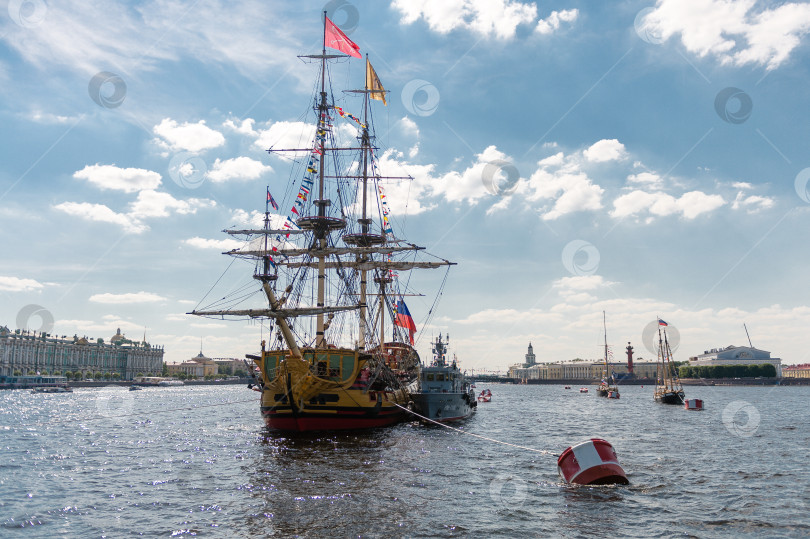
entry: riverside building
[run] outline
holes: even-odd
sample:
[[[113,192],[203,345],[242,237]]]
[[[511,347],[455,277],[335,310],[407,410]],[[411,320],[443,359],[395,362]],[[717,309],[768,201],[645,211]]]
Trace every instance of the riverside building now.
[[[604,360],[588,360],[578,359],[562,362],[538,363],[531,344],[529,344],[528,352],[525,357],[525,363],[513,365],[509,368],[508,377],[521,380],[601,380],[604,370]],[[643,379],[647,378],[654,379],[656,375],[656,362],[634,361],[634,377]],[[627,364],[623,362],[609,362],[610,371],[607,375],[613,374],[621,379],[629,374]]]
[[[688,366],[695,366],[730,365],[748,365],[771,364],[776,368],[776,377],[782,377],[782,367],[780,358],[771,358],[771,352],[750,347],[730,345],[724,348],[718,348],[707,350],[702,354],[689,358]]]
[[[75,335],[71,338],[24,330],[11,331],[6,327],[0,325],[0,382],[3,378],[19,375],[26,375],[30,372],[55,375],[64,375],[78,372],[82,378],[91,378],[100,376],[132,381],[137,376],[159,376],[162,371],[164,350],[162,346],[154,346],[144,341],[139,342],[127,339],[119,329],[107,344],[101,338],[94,340]]]

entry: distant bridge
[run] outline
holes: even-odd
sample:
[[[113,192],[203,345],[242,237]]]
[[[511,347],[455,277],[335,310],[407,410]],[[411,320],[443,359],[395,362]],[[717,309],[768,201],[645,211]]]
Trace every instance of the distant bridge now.
[[[509,377],[504,375],[492,374],[477,374],[469,376],[475,381],[488,382],[514,383],[515,379]]]

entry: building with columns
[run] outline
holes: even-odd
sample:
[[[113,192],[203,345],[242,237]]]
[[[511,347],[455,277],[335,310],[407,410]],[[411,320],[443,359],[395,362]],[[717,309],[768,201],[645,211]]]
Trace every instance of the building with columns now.
[[[164,350],[162,346],[153,346],[144,340],[140,342],[127,339],[119,329],[107,344],[101,338],[94,340],[75,335],[71,338],[64,336],[59,337],[45,333],[18,329],[13,332],[4,326],[0,326],[0,379],[18,374],[25,375],[32,372],[64,375],[69,372],[78,373],[84,378],[109,375],[122,380],[132,380],[138,375],[160,375],[162,371]]]
[[[695,356],[689,358],[688,366],[736,365],[748,365],[771,364],[776,368],[776,377],[782,377],[782,367],[780,358],[771,358],[771,353],[768,351],[760,350],[753,347],[737,346],[731,345],[724,348],[718,348],[707,350],[702,354]]]
[[[167,364],[168,372],[172,377],[184,372],[187,376],[202,378],[208,375],[218,375],[218,365],[213,359],[206,357],[201,350],[198,355],[180,364]]]

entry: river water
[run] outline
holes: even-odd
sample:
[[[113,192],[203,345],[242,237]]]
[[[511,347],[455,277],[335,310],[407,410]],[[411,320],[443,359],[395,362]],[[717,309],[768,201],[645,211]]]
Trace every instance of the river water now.
[[[410,422],[370,432],[288,436],[264,430],[259,415],[257,394],[240,386],[169,387],[130,392],[123,388],[75,389],[73,394],[35,394],[22,390],[0,392],[0,537],[128,537],[132,536],[277,537],[446,537],[461,536],[535,537],[810,536],[810,426],[804,414],[810,395],[809,387],[686,387],[687,397],[704,399],[707,409],[699,413],[652,402],[652,387],[624,386],[621,400],[608,400],[560,386],[477,385],[492,388],[493,398],[459,426],[464,431],[527,448],[499,444],[439,427]],[[556,458],[565,448],[591,437],[604,437],[614,446],[631,482],[628,486],[586,487],[565,485],[557,475]]]

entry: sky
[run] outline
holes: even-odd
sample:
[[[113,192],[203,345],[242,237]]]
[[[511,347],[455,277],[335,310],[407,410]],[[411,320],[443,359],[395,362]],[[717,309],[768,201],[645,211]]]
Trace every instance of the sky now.
[[[309,111],[318,68],[296,57],[321,51],[323,10],[367,54],[388,94],[388,106],[373,102],[382,174],[414,177],[386,187],[396,233],[454,263],[436,308],[425,325],[444,271],[414,271],[409,284],[426,295],[408,298],[422,357],[430,357],[430,340],[441,332],[450,335],[450,350],[467,370],[496,371],[522,361],[530,341],[539,362],[601,357],[604,310],[608,341],[618,359],[629,340],[641,359],[654,359],[649,337],[659,317],[670,325],[678,360],[730,345],[752,344],[789,364],[810,363],[810,289],[807,285],[810,220],[810,107],[810,3],[744,0],[533,2],[522,0],[261,1],[129,2],[10,0],[0,12],[0,84],[2,88],[0,142],[0,325],[107,339],[120,327],[126,337],[165,346],[165,360],[178,363],[203,351],[208,357],[240,357],[257,351],[264,329],[257,323],[203,319],[187,315],[217,283],[235,288],[250,285],[250,266],[226,273],[232,260],[221,253],[234,245],[221,229],[247,224],[263,210],[267,185],[286,207],[290,163],[265,151],[272,145],[308,143],[301,122]],[[331,68],[339,103],[351,113],[361,106],[338,90],[363,84],[364,61],[345,58]]]

